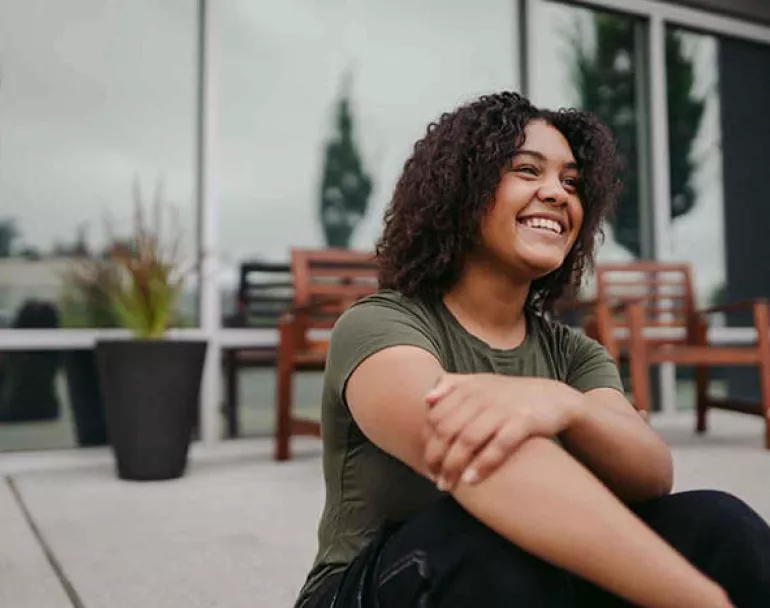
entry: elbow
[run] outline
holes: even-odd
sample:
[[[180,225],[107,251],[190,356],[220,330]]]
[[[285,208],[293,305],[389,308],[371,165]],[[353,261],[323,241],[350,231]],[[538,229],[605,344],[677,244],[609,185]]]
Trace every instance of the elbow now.
[[[657,493],[656,497],[666,496],[672,492],[674,483],[673,464],[669,455],[665,470],[659,475]]]
[[[655,498],[668,495],[672,492],[674,483],[673,459],[669,448],[661,442],[658,449],[659,455],[658,460],[659,464],[654,468],[655,472],[654,476]]]
[[[623,502],[630,505],[640,504],[648,501],[663,497],[671,493],[672,489],[672,484],[664,480],[650,480],[643,483],[638,483],[633,485],[615,489],[616,496]]]
[[[620,499],[629,504],[641,503],[668,495],[672,492],[674,483],[673,466],[670,454],[666,451],[666,458],[661,458],[657,466],[650,466],[631,483],[627,484],[617,493]]]

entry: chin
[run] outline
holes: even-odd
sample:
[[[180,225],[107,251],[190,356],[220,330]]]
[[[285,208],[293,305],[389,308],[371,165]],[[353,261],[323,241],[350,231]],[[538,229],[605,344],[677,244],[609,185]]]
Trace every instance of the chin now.
[[[557,257],[549,256],[527,256],[522,259],[529,271],[532,280],[541,278],[557,270],[563,265],[565,258],[561,256]]]

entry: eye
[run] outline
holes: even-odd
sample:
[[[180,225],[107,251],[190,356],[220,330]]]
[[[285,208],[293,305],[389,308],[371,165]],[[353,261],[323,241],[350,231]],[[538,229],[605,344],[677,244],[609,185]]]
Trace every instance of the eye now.
[[[572,190],[577,190],[580,181],[579,177],[575,176],[566,176],[563,180],[563,184],[565,188]]]
[[[520,173],[523,173],[535,176],[539,174],[537,168],[531,165],[520,165],[513,170]]]

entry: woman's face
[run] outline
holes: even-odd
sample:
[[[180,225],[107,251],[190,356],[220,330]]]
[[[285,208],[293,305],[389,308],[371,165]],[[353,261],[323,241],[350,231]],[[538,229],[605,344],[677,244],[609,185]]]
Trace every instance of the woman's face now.
[[[580,177],[576,161],[567,140],[556,128],[541,120],[529,122],[525,129],[525,142],[504,170],[489,211],[481,222],[481,245],[478,253],[492,262],[502,265],[527,280],[534,280],[559,268],[575,242],[583,220],[583,211],[577,188]]]

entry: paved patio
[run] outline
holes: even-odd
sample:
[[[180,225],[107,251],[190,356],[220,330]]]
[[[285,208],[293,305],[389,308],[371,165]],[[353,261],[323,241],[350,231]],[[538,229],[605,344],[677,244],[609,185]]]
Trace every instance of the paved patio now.
[[[172,607],[274,608],[290,607],[309,566],[315,549],[315,528],[323,497],[319,443],[313,440],[296,441],[296,459],[279,465],[270,460],[271,442],[263,439],[228,442],[215,447],[193,446],[189,473],[180,480],[155,483],[129,483],[115,479],[110,452],[103,449],[41,453],[0,455],[0,606],[12,608],[98,608]],[[712,432],[705,437],[693,437],[690,413],[653,421],[675,451],[677,490],[708,487],[728,490],[742,497],[770,521],[770,452],[763,451],[761,420],[718,411],[712,415]]]

